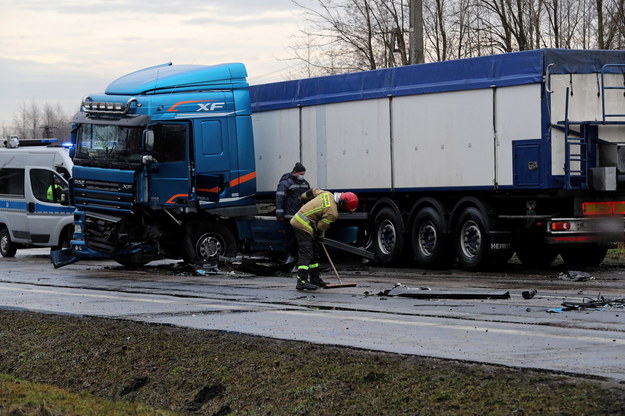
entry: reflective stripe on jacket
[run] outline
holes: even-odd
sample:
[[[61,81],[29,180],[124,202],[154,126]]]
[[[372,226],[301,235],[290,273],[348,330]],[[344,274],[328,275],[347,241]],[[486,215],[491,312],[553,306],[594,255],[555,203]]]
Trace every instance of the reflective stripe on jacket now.
[[[305,204],[290,221],[291,225],[312,235],[317,233],[323,236],[329,227],[338,217],[338,207],[334,199],[334,195],[330,192],[316,188],[312,190],[314,198]]]

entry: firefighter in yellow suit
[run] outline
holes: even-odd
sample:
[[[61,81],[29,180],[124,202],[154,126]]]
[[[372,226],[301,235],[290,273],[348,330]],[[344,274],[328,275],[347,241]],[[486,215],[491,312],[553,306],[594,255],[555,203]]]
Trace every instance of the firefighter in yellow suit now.
[[[318,287],[323,287],[327,284],[321,279],[319,271],[320,251],[320,245],[329,227],[338,217],[339,211],[352,212],[358,207],[358,198],[353,192],[333,193],[315,188],[302,193],[301,199],[304,204],[290,221],[298,244],[297,281],[296,290],[314,290]]]

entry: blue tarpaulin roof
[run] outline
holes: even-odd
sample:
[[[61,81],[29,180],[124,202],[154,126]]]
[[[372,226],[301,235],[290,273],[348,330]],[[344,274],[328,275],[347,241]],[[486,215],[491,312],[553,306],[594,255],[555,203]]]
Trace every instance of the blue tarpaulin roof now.
[[[600,72],[604,64],[625,64],[625,51],[543,49],[528,51],[392,68],[258,85],[251,87],[252,107],[254,112],[295,107],[385,97],[485,88],[493,86],[499,87],[528,84],[541,82],[547,66],[551,64],[550,73],[591,73]]]

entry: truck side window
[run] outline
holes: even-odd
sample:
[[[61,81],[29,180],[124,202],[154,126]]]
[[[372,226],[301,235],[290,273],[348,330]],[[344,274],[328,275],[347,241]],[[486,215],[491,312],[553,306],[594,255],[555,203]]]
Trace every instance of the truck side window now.
[[[0,194],[24,197],[24,169],[0,168]]]
[[[58,203],[61,199],[61,192],[63,188],[67,186],[67,185],[60,176],[49,170],[37,169],[32,169],[30,172],[30,178],[33,195],[39,200],[43,202],[53,202]]]
[[[159,124],[154,126],[154,156],[159,163],[164,162],[171,162],[184,161],[186,155],[185,151],[186,147],[186,126],[179,124]]]

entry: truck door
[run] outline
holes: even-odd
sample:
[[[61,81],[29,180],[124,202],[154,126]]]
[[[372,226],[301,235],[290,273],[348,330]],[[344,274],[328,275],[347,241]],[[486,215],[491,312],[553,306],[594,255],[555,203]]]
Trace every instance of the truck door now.
[[[27,206],[27,222],[31,240],[33,244],[40,245],[57,244],[62,228],[73,221],[74,208],[61,205],[61,190],[68,187],[67,181],[53,170],[43,168],[27,167],[28,189],[26,194]]]
[[[218,202],[220,198],[233,197],[231,190],[238,178],[232,177],[232,172],[238,171],[238,153],[235,123],[233,118],[217,118],[219,119],[202,120],[194,124],[194,148],[196,177],[196,191],[199,200]]]
[[[152,152],[154,162],[148,169],[148,193],[149,203],[155,205],[186,205],[190,194],[190,180],[189,145],[189,131],[187,123],[160,123],[151,126],[154,132],[154,148]]]

